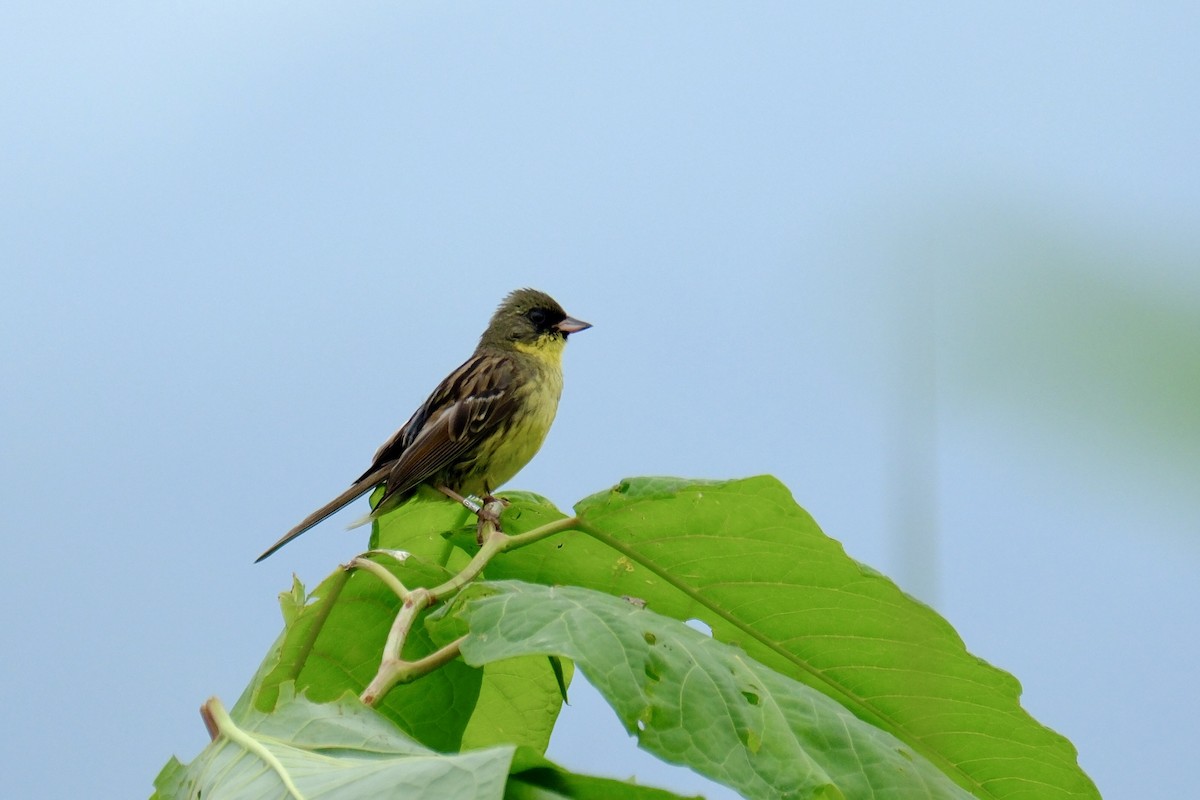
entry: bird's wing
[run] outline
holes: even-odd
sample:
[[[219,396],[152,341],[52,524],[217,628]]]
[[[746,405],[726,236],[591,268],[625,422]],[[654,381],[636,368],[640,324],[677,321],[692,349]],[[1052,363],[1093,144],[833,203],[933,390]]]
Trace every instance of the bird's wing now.
[[[256,560],[261,561],[304,532],[381,483],[386,483],[387,489],[377,506],[391,496],[402,495],[459,460],[482,441],[516,409],[514,374],[514,364],[505,354],[485,353],[475,355],[447,377],[405,424],[379,449],[371,466],[342,494],[311,514],[282,537]]]
[[[514,364],[507,355],[484,353],[475,355],[447,377],[401,430],[381,447],[368,474],[386,466],[386,492],[379,503],[391,496],[407,492],[463,458],[515,412],[517,406]]]

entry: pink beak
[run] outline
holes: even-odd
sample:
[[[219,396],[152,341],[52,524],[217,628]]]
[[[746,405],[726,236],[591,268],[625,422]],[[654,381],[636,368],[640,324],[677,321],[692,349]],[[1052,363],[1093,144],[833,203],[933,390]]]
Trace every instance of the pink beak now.
[[[564,319],[555,325],[555,329],[565,334],[575,333],[593,327],[590,323],[581,321],[568,316]]]

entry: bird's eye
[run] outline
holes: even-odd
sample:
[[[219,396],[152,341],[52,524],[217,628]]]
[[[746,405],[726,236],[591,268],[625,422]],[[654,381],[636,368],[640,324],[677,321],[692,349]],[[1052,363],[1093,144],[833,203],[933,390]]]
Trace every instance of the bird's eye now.
[[[527,313],[527,317],[534,326],[539,328],[544,326],[547,320],[547,315],[545,311],[541,309],[534,309]]]

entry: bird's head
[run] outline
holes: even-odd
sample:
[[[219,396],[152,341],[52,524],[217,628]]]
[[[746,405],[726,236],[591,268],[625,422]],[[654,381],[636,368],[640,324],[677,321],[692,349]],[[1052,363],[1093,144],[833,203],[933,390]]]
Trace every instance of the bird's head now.
[[[562,347],[569,334],[590,328],[590,324],[570,317],[556,301],[546,293],[527,288],[511,292],[498,307],[480,341],[480,347],[495,347],[519,350],[539,355],[556,355],[561,353]]]

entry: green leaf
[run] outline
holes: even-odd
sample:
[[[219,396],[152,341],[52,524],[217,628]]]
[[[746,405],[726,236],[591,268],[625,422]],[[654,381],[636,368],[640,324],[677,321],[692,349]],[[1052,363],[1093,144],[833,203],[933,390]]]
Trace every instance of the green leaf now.
[[[302,611],[306,601],[306,594],[302,582],[294,574],[292,587],[288,591],[280,593],[279,598],[281,610],[286,625],[291,625]]]
[[[1099,798],[1096,787],[1077,764],[1077,753],[1068,740],[1038,723],[1020,707],[1020,684],[1012,677],[970,654],[953,628],[931,609],[903,593],[892,581],[847,556],[839,543],[827,537],[777,480],[768,476],[734,481],[693,481],[671,478],[631,478],[576,505],[582,532],[572,531],[505,554],[488,567],[487,578],[582,586],[647,602],[649,609],[680,620],[699,619],[711,627],[715,639],[738,645],[761,662],[832,697],[860,718],[891,732],[980,798]]]
[[[399,599],[371,573],[337,569],[313,591],[310,600],[286,627],[274,667],[262,680],[253,702],[257,710],[266,712],[274,708],[280,686],[291,682],[313,702],[328,702],[347,692],[357,694],[369,683],[378,669],[387,635],[399,607]],[[459,750],[468,715],[460,712],[475,706],[483,674],[456,660],[416,684],[397,686],[378,707],[378,711],[394,721],[406,733],[434,749],[445,752]],[[409,586],[434,586],[449,576],[443,569],[414,557],[401,562],[382,556],[379,560]],[[418,626],[406,642],[403,657],[415,660],[437,649],[425,631]]]
[[[159,775],[152,800],[176,800],[227,797],[250,800],[298,797],[307,800],[371,800],[382,797],[439,797],[487,800],[503,798],[514,747],[498,747],[445,757],[402,735],[393,725],[348,695],[330,704],[317,704],[302,698],[292,698],[289,686],[281,691],[275,711],[269,715],[250,709],[235,723],[214,700],[207,705],[220,727],[220,735],[186,767],[173,758]]]
[[[544,754],[563,702],[557,677],[549,659],[537,655],[492,663],[484,666],[484,678],[475,707],[472,711],[462,739],[462,750],[505,743],[515,743]],[[568,663],[568,681],[571,667]]]
[[[526,748],[519,748],[513,762],[508,786],[505,795],[505,800],[562,800],[567,797],[573,800],[684,800],[678,795],[666,790],[639,785],[635,783],[573,773],[549,761],[537,753]]]
[[[759,664],[737,648],[716,641],[680,623],[608,595],[576,587],[545,587],[515,581],[470,586],[452,606],[453,612],[467,620],[471,633],[461,646],[464,658],[474,665],[536,652],[572,658],[644,748],[671,762],[683,764],[752,798],[965,798],[970,796],[940,771],[889,734],[858,719],[824,695]]]
[[[176,757],[172,756],[154,780],[155,792],[151,795],[150,800],[173,800],[188,797],[188,792],[186,785],[188,781],[188,766],[179,761]]]
[[[433,749],[448,752],[512,742],[544,752],[562,704],[558,678],[547,658],[526,658],[489,666],[481,671],[456,660],[410,684],[396,686],[379,704],[378,711],[395,722],[402,730]],[[308,603],[296,609],[293,592],[286,595],[284,633],[265,661],[253,685],[253,704],[259,711],[268,712],[275,706],[281,685],[293,683],[314,702],[330,701],[346,692],[360,693],[377,672],[388,633],[401,605],[399,599],[378,578],[364,571],[347,572],[339,567],[312,594]],[[437,586],[451,575],[446,570],[413,555],[401,560],[377,554],[373,557],[410,588]],[[402,654],[412,661],[432,652],[445,641],[434,642],[420,622],[411,631]]]
[[[454,564],[455,547],[449,542],[449,534],[466,532],[469,526],[473,536],[476,519],[467,509],[430,487],[421,487],[415,495],[397,508],[372,522],[371,549],[387,549],[404,551],[457,572],[473,554],[460,550]],[[371,502],[373,507],[384,490],[379,488],[372,493]]]

